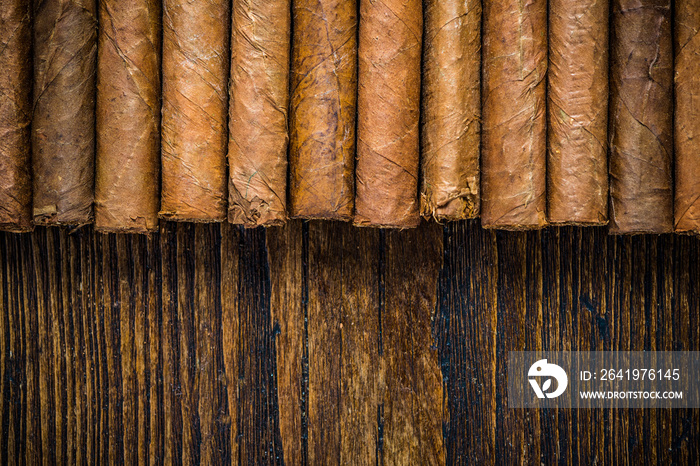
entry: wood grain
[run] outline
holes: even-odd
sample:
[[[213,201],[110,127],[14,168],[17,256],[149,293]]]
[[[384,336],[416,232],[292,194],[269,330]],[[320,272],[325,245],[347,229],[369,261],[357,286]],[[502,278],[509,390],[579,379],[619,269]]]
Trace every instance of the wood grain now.
[[[280,399],[280,412],[295,412],[294,418],[287,417],[281,424],[283,435],[294,432],[298,420],[302,420],[302,437],[309,441],[285,445],[285,458],[301,458],[311,464],[410,464],[422,458],[429,464],[444,463],[441,427],[443,401],[441,376],[431,329],[437,286],[437,275],[442,259],[440,230],[435,226],[425,226],[411,232],[384,232],[374,229],[357,229],[348,224],[336,222],[293,222],[284,228],[271,231],[269,247],[272,277],[294,277],[299,279],[284,287],[273,288],[273,302],[282,302],[291,295],[299,299],[300,313],[280,314],[286,328],[296,328],[300,337],[278,349],[278,360],[285,377],[279,379],[280,394],[300,391],[306,395],[301,406],[287,396]],[[287,363],[292,358],[301,365],[291,378],[285,375],[292,373]],[[294,251],[301,251],[301,258],[291,263],[285,260]]]
[[[610,237],[602,228],[559,228],[538,232],[495,232],[483,230],[476,221],[427,226],[408,232],[358,229],[342,223],[293,221],[283,228],[245,230],[229,225],[166,224],[152,237],[95,234],[90,227],[72,231],[44,227],[26,235],[0,234],[0,464],[186,463],[215,464],[501,464],[505,463],[646,464],[697,464],[700,460],[700,412],[696,410],[510,410],[505,391],[505,357],[510,350],[543,348],[553,350],[700,350],[700,242],[689,236]]]

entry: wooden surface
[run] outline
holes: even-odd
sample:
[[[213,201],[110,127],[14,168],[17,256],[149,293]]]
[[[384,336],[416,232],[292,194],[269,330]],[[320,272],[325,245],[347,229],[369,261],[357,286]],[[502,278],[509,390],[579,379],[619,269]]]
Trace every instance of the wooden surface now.
[[[422,226],[418,231],[382,231],[329,222],[293,222],[284,228],[249,230],[228,226],[166,223],[153,238],[95,234],[88,228],[72,231],[40,228],[30,235],[0,234],[0,464],[185,463],[240,464],[472,464],[476,463],[583,464],[699,464],[700,422],[699,410],[509,410],[505,380],[507,351],[518,349],[577,350],[700,350],[700,240],[681,236],[608,237],[605,229],[553,228],[541,232],[513,233],[483,231],[476,222]]]

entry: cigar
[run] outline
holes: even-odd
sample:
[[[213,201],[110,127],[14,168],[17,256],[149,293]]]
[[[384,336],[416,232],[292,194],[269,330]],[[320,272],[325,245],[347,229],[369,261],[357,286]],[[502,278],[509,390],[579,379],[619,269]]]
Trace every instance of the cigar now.
[[[671,0],[640,0],[633,4],[620,0],[613,0],[613,14],[611,62],[610,99],[610,231],[615,234],[654,233],[670,232],[673,228],[672,157],[673,144],[672,135],[673,90],[672,85],[673,64],[671,30]]]
[[[96,41],[96,0],[35,0],[33,5],[34,27],[34,109],[32,125],[33,213],[35,224],[56,225],[83,225],[93,221],[95,137],[95,97]]]
[[[228,158],[229,162],[229,205],[228,218],[231,223],[244,225],[248,227],[279,225],[286,221],[287,154],[289,138],[287,128],[287,119],[289,100],[289,80],[291,7],[290,0],[233,0],[231,42],[231,66],[229,134]]]
[[[700,88],[700,0],[676,0],[674,32],[675,46],[675,138],[675,231],[700,234],[700,161],[698,157],[700,150]]]
[[[556,224],[585,225],[602,225],[607,223],[608,191],[607,142],[608,107],[608,35],[609,5],[607,0],[549,0],[548,133],[547,188],[549,222]]]
[[[163,0],[162,95],[162,184],[160,217],[168,220],[202,222],[224,221],[226,213],[226,142],[229,23],[229,2],[209,0],[188,1],[178,0]]]
[[[547,0],[518,1],[514,0],[493,0],[484,2],[483,17],[483,75],[482,204],[481,208],[482,224],[485,228],[520,230],[540,228],[546,225],[546,157],[545,80],[547,65]]]
[[[97,141],[95,207],[96,229],[103,231],[146,233],[157,229],[160,191],[160,44],[160,0],[101,0],[99,7],[99,35],[97,85]]]
[[[355,224],[359,226],[372,226],[404,228],[417,226],[420,220],[418,200],[420,73],[422,41],[422,0],[360,0],[357,155]]]
[[[0,144],[0,230],[12,232],[21,232],[30,231],[32,227],[31,144],[30,132],[32,88],[30,0],[4,0],[0,12],[0,61],[2,65],[0,72]]]
[[[292,56],[290,123],[289,195],[290,216],[304,218],[351,220],[354,208],[355,121],[357,82],[357,3],[353,0],[294,0],[293,5],[294,29]]]
[[[434,218],[439,221],[474,218],[479,215],[480,201],[479,178],[480,126],[481,105],[480,94],[481,37],[481,0],[425,0],[422,96],[422,145],[421,214],[427,218]]]

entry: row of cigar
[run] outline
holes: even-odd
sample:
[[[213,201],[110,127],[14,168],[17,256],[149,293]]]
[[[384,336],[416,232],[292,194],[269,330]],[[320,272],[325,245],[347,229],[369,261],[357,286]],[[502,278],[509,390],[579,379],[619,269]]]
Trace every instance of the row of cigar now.
[[[278,225],[291,218],[351,220],[357,225],[406,228],[418,225],[421,217],[445,221],[480,217],[484,228],[531,229],[553,224],[609,225],[612,233],[700,232],[700,0],[649,0],[487,0],[377,0],[0,0],[0,230],[27,231],[34,225],[82,225],[94,222],[98,230],[148,233],[158,228],[158,219],[203,222],[228,221],[248,227]]]

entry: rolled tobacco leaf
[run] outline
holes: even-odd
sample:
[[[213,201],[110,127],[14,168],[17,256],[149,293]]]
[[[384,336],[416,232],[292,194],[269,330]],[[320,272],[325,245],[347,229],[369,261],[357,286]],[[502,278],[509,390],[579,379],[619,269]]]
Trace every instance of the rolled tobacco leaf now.
[[[360,0],[358,102],[358,121],[356,187],[356,211],[354,223],[359,226],[404,227],[416,227],[420,221],[418,198],[420,84],[420,74],[422,39],[422,2],[418,0]]]
[[[700,99],[700,0],[676,0],[674,32],[675,44],[675,138],[675,203],[674,210],[676,231],[700,234],[700,107],[698,103]]]
[[[290,181],[289,193],[290,215],[295,217],[348,220],[352,218],[354,203],[355,124],[357,79],[357,5],[355,0],[295,0],[293,4],[294,32],[292,54],[292,84],[290,118]]]
[[[32,127],[33,210],[34,222],[38,224],[58,224],[79,225],[91,222],[94,192],[95,128],[95,77],[97,44],[96,39],[96,0],[33,0],[34,30],[34,111]]]
[[[672,133],[673,97],[673,68],[671,18],[671,0],[613,0],[613,19],[611,48],[610,169],[610,228],[612,233],[661,233],[671,231],[673,227]]]
[[[229,136],[229,205],[228,218],[230,222],[251,227],[262,225],[279,225],[286,221],[287,154],[288,144],[287,118],[289,101],[289,70],[291,9],[290,0],[233,0],[231,42],[231,64]]]
[[[481,0],[425,0],[424,5],[425,31],[423,57],[424,66],[422,84],[422,146],[421,215],[439,220],[459,220],[478,216],[480,205],[479,178],[480,126],[481,103],[480,96],[481,42]]]
[[[608,37],[609,5],[607,0],[549,0],[549,11],[548,128],[549,136],[547,175],[548,218],[554,224],[599,225],[607,223],[608,195],[607,138],[608,108]]]
[[[483,73],[482,102],[483,106],[482,193],[482,225],[487,228],[519,230],[544,227],[546,223],[546,151],[545,80],[547,65],[547,0],[496,0],[484,2],[483,19]]]
[[[164,0],[163,5],[162,100],[162,184],[160,217],[170,220],[202,222],[223,221],[226,214],[226,129],[228,96],[227,87],[229,62],[228,53],[230,16],[229,2],[213,0],[186,1],[178,0]]]
[[[30,129],[32,97],[31,32],[31,22],[30,18],[31,0],[5,0],[0,3],[0,61],[2,65],[0,72],[0,157],[0,230],[15,232],[29,231],[32,227],[31,155],[31,140]]]
[[[160,0],[101,0],[99,7],[99,42],[97,92],[97,144],[95,210],[95,223],[98,230],[146,233],[157,229],[160,191],[160,4]]]

